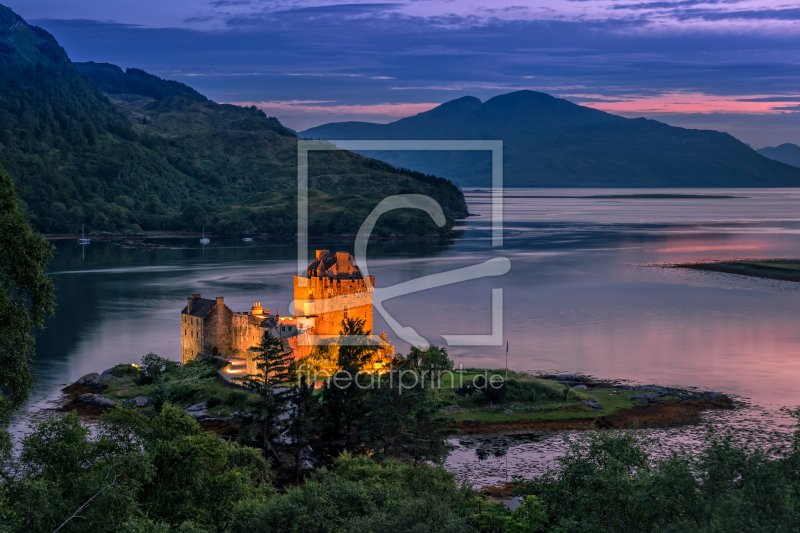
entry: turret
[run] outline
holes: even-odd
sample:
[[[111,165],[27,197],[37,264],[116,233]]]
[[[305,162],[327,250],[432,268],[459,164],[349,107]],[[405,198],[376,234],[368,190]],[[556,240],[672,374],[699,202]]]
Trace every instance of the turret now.
[[[254,302],[252,307],[251,310],[250,314],[254,316],[261,316],[265,314],[265,310],[262,307],[261,302]],[[270,310],[266,310],[266,314],[268,314]]]

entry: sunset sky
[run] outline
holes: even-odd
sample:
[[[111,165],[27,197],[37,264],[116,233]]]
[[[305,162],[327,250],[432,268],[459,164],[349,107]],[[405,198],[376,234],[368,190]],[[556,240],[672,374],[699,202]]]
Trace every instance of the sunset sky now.
[[[269,1],[253,0],[137,0],[0,0],[27,19],[53,33],[75,61],[111,62],[122,67],[137,67],[167,78],[183,81],[218,102],[255,104],[297,131],[326,122],[346,120],[392,121],[464,95],[486,98],[520,89],[537,90],[629,117],[645,116],[681,126],[725,130],[757,148],[788,142],[800,143],[800,2],[773,0],[493,0],[425,0],[335,3],[310,0]]]

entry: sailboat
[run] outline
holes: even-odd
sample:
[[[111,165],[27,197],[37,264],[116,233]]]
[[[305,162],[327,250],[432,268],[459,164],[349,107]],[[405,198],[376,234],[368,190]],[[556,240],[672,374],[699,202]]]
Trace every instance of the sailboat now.
[[[208,244],[210,243],[210,239],[205,238],[204,231],[204,226],[203,229],[203,236],[200,241],[200,243],[204,244]]]
[[[90,244],[90,239],[86,238],[85,237],[84,229],[84,225],[82,225],[82,238],[78,239],[79,246],[80,245],[85,245]]]

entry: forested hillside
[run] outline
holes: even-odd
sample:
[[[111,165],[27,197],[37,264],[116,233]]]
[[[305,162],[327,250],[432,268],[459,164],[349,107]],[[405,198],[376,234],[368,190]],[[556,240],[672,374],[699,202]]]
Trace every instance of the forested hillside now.
[[[166,81],[131,68],[125,73],[111,65],[95,65],[88,68],[112,94],[112,101],[91,78],[82,75],[53,37],[46,30],[30,25],[7,8],[0,6],[0,162],[17,182],[34,228],[45,233],[76,233],[84,223],[89,231],[196,230],[205,225],[207,231],[288,234],[296,233],[296,136],[276,120],[257,109],[215,104],[184,84]],[[448,180],[397,170],[389,165],[346,152],[313,154],[310,164],[312,194],[311,231],[318,234],[354,233],[369,210],[388,194],[419,191],[437,198],[451,219],[443,230],[418,213],[397,213],[381,218],[378,233],[421,234],[449,232],[454,218],[467,215],[462,193]]]
[[[137,68],[129,68],[124,71],[118,66],[107,63],[90,62],[74,63],[79,72],[99,85],[103,92],[113,94],[136,94],[157,99],[161,99],[178,94],[190,94],[197,102],[207,102],[208,98],[187,85],[176,81],[166,80]]]

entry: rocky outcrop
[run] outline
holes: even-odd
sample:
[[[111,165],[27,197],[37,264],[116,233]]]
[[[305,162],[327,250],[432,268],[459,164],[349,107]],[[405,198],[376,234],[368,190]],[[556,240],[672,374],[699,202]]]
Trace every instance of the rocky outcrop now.
[[[143,396],[138,396],[134,398],[126,400],[120,400],[119,403],[126,406],[136,408],[145,408],[153,406],[151,400]]]
[[[590,409],[595,410],[600,410],[602,409],[602,405],[596,400],[594,399],[590,399],[592,400],[586,400],[581,402],[581,404],[588,406]]]
[[[108,387],[105,384],[101,374],[95,373],[90,373],[83,376],[70,385],[61,390],[64,392],[70,394],[82,394],[99,391],[100,391]]]
[[[106,408],[110,408],[116,404],[113,400],[97,395],[90,393],[86,393],[77,397],[74,401],[75,403],[99,407]]]
[[[688,391],[655,385],[617,385],[612,388],[619,390],[629,390],[638,392],[630,397],[631,401],[645,404],[656,401],[668,399],[675,399],[691,401],[701,401],[705,400],[717,402],[730,403],[731,401],[728,396],[720,392],[706,391]]]

